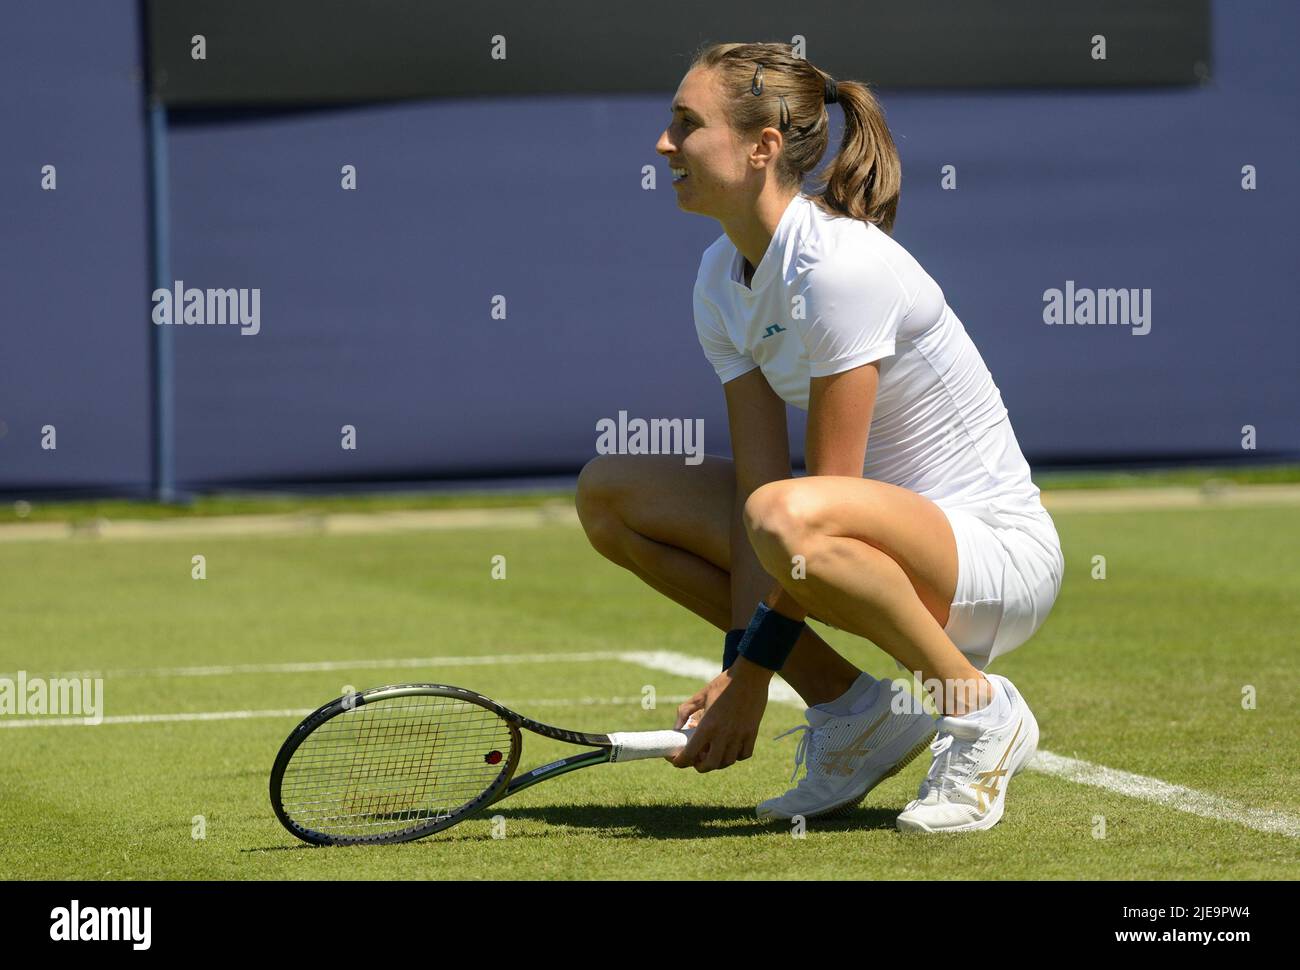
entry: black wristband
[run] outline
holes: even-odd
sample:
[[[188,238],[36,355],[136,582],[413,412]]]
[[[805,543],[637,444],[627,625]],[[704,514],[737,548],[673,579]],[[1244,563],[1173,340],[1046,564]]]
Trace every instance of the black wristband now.
[[[727,632],[725,636],[723,663],[722,667],[724,671],[730,668],[739,655],[739,644],[745,632],[745,628],[737,628]]]
[[[806,626],[805,621],[792,619],[779,614],[760,601],[739,645],[739,653],[748,660],[773,671],[780,671]]]

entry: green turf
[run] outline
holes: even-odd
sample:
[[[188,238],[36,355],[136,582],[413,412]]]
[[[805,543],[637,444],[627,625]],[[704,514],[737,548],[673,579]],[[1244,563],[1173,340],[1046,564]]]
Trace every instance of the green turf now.
[[[304,513],[350,513],[418,509],[533,506],[559,502],[572,506],[572,489],[540,489],[520,491],[451,490],[329,495],[301,495],[258,492],[196,495],[184,502],[167,504],[133,499],[100,499],[63,501],[23,500],[0,502],[0,522],[88,522],[99,519],[152,519],[247,514]],[[1044,490],[1088,488],[1093,489],[1231,484],[1300,483],[1300,464],[1210,466],[1128,471],[1035,471],[1034,479]]]
[[[1132,471],[1034,471],[1034,481],[1045,491],[1069,489],[1155,488],[1170,486],[1212,487],[1227,484],[1293,484],[1300,481],[1300,464],[1276,464],[1272,465],[1212,466],[1187,466],[1175,468]]]
[[[527,491],[429,491],[327,495],[319,496],[255,493],[222,493],[194,496],[183,502],[167,503],[133,499],[99,499],[74,501],[18,500],[0,503],[0,522],[87,522],[99,519],[161,519],[253,514],[360,513],[415,509],[526,507],[558,502],[572,506],[573,489],[547,489]]]
[[[702,775],[661,761],[597,767],[537,786],[499,805],[506,837],[494,840],[486,818],[406,846],[314,850],[298,844],[273,819],[266,794],[268,767],[296,716],[201,722],[0,729],[6,776],[0,800],[0,869],[10,878],[653,878],[944,878],[1294,878],[1298,840],[1181,812],[1030,771],[1016,777],[1004,821],[988,832],[931,839],[897,833],[893,819],[925,773],[924,758],[881,786],[844,822],[809,823],[805,837],[751,818],[756,802],[786,789],[796,738],[770,739],[802,719],[797,707],[769,704],[755,756],[729,769]],[[599,731],[670,727],[674,697],[692,693],[698,682],[622,662],[560,662],[185,676],[149,674],[146,669],[211,665],[555,654],[602,650],[668,650],[716,660],[720,636],[592,551],[578,528],[557,525],[525,530],[484,530],[372,536],[0,543],[0,673],[107,669],[107,715],[312,708],[351,687],[428,679],[472,687],[560,726]],[[1258,808],[1300,813],[1294,778],[1295,631],[1300,624],[1300,508],[1256,508],[1057,514],[1067,560],[1067,578],[1053,615],[1036,637],[993,668],[1013,678],[1037,713],[1044,750],[1162,779]],[[868,642],[831,630],[827,638],[874,674],[893,674],[893,664]],[[571,749],[529,735],[524,760],[540,764]],[[646,684],[657,689],[661,707],[647,712],[637,703]],[[208,579],[191,580],[191,555],[206,555]],[[507,556],[507,579],[490,579],[491,556]],[[1242,710],[1242,685],[1257,688],[1258,709]],[[1090,578],[1095,555],[1106,556],[1107,579]],[[207,838],[190,837],[195,815],[206,818]],[[580,705],[580,698],[626,698],[623,704]],[[1106,839],[1091,837],[1097,815],[1106,818]]]

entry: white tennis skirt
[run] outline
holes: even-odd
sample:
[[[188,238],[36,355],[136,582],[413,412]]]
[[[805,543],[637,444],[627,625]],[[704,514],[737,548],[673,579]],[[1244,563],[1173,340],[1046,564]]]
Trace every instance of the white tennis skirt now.
[[[958,555],[958,582],[945,632],[976,668],[983,670],[991,661],[1023,644],[1042,626],[1059,593],[1064,573],[1064,559],[1055,526],[1046,510],[1013,515],[989,512],[979,515],[965,509],[940,506],[950,521],[956,540]]]

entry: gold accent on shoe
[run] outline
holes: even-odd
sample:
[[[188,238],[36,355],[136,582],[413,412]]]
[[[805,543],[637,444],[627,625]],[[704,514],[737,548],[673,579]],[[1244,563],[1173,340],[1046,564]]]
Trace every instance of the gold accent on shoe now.
[[[852,759],[865,756],[871,749],[864,744],[867,740],[891,714],[891,711],[886,711],[854,740],[844,747],[836,751],[828,752],[822,762],[822,770],[831,775],[848,776],[853,772]]]
[[[988,810],[984,798],[995,799],[999,793],[998,784],[1009,771],[1004,766],[1019,735],[1024,722],[1023,717],[1018,724],[1015,732],[994,769],[977,773],[976,777],[979,782],[970,786],[977,794],[977,808],[982,813]]]
[[[926,751],[936,735],[932,732],[906,754],[872,786],[872,790],[887,780],[895,776],[914,761],[922,752]],[[831,810],[814,814],[806,814],[804,818],[835,818],[846,815],[858,807],[870,791],[865,791],[852,801]]]

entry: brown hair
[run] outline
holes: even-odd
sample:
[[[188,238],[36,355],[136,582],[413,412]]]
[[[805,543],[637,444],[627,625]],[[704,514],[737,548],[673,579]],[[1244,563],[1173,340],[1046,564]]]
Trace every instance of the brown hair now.
[[[783,150],[775,164],[780,184],[801,187],[804,177],[820,163],[829,142],[829,117],[825,100],[825,82],[829,76],[793,53],[793,46],[785,43],[720,43],[705,47],[696,54],[690,69],[708,69],[717,77],[728,122],[737,133],[756,133],[769,125],[783,132]],[[823,174],[812,178],[817,189],[812,201],[829,214],[846,216],[874,223],[887,233],[892,230],[901,188],[901,163],[882,109],[865,82],[837,80],[838,99],[846,120],[839,150]]]

